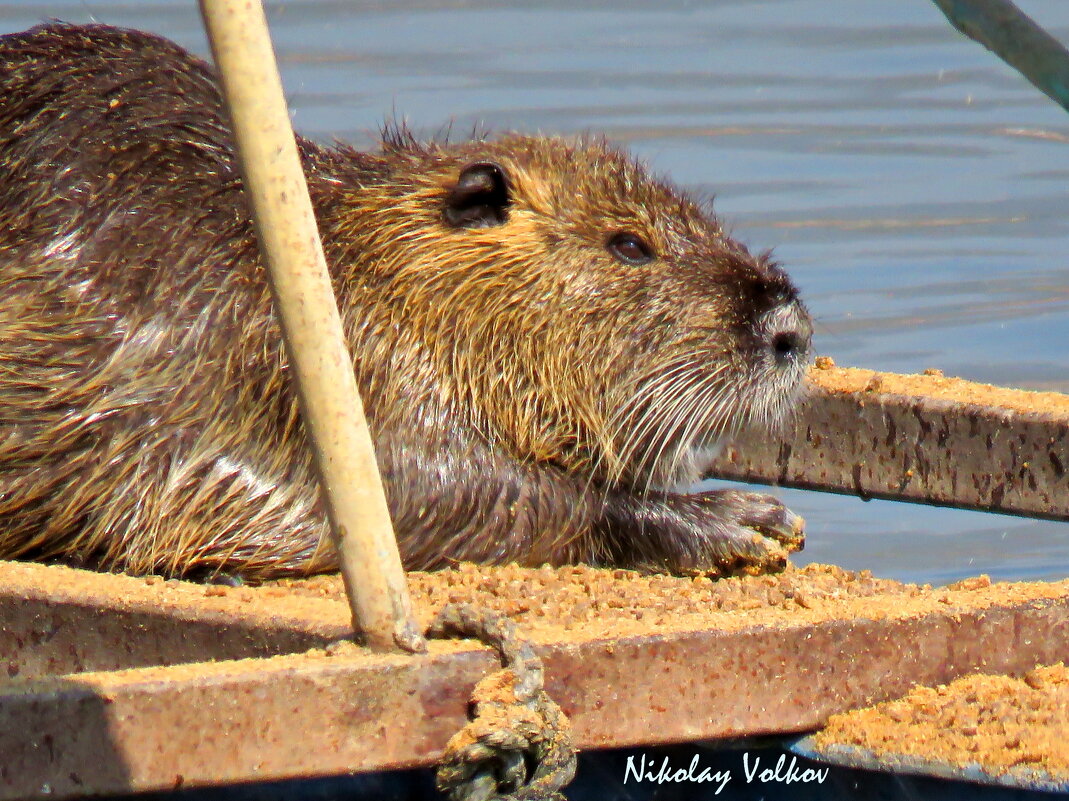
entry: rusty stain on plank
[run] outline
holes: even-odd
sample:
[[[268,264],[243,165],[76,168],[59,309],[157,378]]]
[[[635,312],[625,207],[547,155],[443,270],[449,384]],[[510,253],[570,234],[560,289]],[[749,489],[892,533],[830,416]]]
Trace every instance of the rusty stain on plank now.
[[[904,376],[857,369],[828,368],[810,371],[810,392],[794,421],[776,438],[751,437],[726,451],[710,471],[717,477],[844,493],[1069,520],[1069,395],[998,388],[935,375]]]

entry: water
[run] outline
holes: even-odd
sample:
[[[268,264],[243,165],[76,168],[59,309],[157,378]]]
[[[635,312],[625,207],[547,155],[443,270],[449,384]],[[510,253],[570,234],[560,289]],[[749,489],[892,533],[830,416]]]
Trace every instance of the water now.
[[[817,320],[816,349],[843,364],[910,373],[932,366],[969,379],[1028,388],[1069,390],[1069,274],[1064,256],[1069,238],[1069,117],[980,47],[957,34],[928,0],[722,0],[718,2],[592,3],[438,0],[387,2],[293,1],[270,5],[270,17],[297,129],[318,140],[341,138],[371,148],[385,118],[402,118],[422,132],[516,129],[551,133],[604,132],[698,195],[716,195],[716,208],[737,235],[756,249],[771,248],[792,273]],[[999,578],[1058,578],[1069,575],[1069,525],[1009,517],[797,492],[782,493],[809,522],[808,560],[829,561],[907,580],[938,583],[985,571]],[[207,46],[193,2],[86,2],[0,3],[0,32],[19,30],[49,17],[126,25],[159,32],[204,55]],[[1069,3],[1034,0],[1022,6],[1057,36],[1069,41]]]

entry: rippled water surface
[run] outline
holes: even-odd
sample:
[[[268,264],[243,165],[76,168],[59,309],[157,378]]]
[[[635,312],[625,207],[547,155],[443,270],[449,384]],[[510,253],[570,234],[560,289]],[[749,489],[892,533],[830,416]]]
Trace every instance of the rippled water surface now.
[[[928,0],[726,0],[644,3],[407,2],[311,1],[272,4],[270,15],[298,131],[318,139],[343,138],[370,147],[383,120],[396,115],[431,135],[450,123],[457,132],[479,127],[560,133],[603,131],[694,192],[716,196],[716,210],[755,249],[772,248],[797,281],[818,322],[817,350],[843,364],[898,371],[940,367],[948,374],[1008,385],[1069,391],[1069,116],[984,50],[956,33]],[[806,560],[830,561],[908,580],[943,582],[981,571],[1009,579],[1069,576],[1069,524],[790,491],[782,493],[810,521]],[[207,49],[193,2],[89,2],[0,3],[0,32],[15,31],[51,17],[126,25],[159,32],[204,55]],[[1069,41],[1069,2],[1033,0],[1019,4],[1063,41]]]

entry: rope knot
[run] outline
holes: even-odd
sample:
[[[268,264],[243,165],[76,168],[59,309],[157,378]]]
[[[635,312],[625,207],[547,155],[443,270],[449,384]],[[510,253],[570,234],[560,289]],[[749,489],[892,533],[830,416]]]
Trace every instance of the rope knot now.
[[[446,605],[427,631],[431,638],[474,637],[498,651],[504,668],[481,679],[472,692],[468,723],[448,741],[437,774],[437,787],[453,801],[565,801],[559,790],[574,778],[576,758],[567,717],[543,690],[543,665],[531,646],[519,637],[514,623],[502,615],[465,605]]]

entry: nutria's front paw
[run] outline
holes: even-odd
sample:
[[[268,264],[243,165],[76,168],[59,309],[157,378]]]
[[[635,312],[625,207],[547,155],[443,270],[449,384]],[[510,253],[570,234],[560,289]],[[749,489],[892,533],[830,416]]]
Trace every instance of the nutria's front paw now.
[[[691,526],[690,543],[680,543],[675,562],[667,566],[674,572],[687,574],[726,575],[778,572],[786,566],[788,554],[804,548],[804,519],[793,513],[775,498],[764,494],[727,490],[678,497],[678,510]]]

